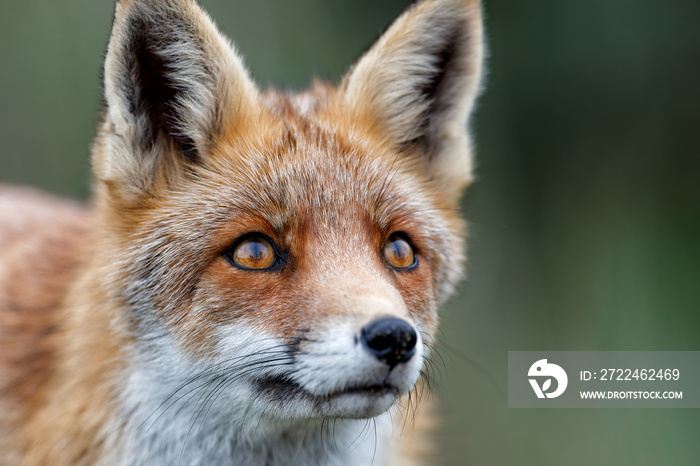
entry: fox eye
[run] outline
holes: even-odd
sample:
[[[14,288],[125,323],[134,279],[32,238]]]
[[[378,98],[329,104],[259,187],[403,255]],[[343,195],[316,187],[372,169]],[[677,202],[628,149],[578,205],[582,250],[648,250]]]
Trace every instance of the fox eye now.
[[[238,243],[232,251],[226,254],[227,259],[236,266],[243,269],[258,270],[270,269],[277,263],[277,255],[271,241],[261,236],[251,236]]]
[[[392,267],[398,269],[413,269],[417,263],[416,257],[413,248],[405,238],[400,235],[395,234],[390,236],[384,246],[383,255],[386,262]]]

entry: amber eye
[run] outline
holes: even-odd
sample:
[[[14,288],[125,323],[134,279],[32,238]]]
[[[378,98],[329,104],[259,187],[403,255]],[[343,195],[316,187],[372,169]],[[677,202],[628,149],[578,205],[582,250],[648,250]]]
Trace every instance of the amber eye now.
[[[240,242],[230,254],[230,260],[235,265],[241,268],[246,269],[262,270],[272,268],[277,261],[277,256],[274,248],[269,240],[260,236],[252,236]]]
[[[416,264],[416,258],[413,249],[406,239],[398,235],[392,235],[385,244],[383,252],[384,258],[389,265],[398,269],[406,269],[413,268]]]

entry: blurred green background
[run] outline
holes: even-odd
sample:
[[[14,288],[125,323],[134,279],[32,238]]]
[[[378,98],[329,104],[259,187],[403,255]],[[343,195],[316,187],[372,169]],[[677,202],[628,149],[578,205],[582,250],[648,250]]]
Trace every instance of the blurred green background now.
[[[443,450],[439,465],[700,465],[700,411],[691,409],[607,410],[508,410],[506,367],[508,350],[700,350],[700,7],[698,0],[491,0],[485,4],[490,50],[488,85],[473,123],[478,145],[478,180],[465,198],[465,210],[470,222],[469,277],[443,314],[443,367],[438,390],[443,424],[437,437]],[[112,18],[111,0],[0,0],[0,181],[34,185],[62,195],[86,199],[89,193],[89,148],[100,105],[100,69]],[[407,0],[283,1],[202,0],[203,5],[238,46],[259,83],[297,89],[307,86],[312,75],[337,81],[354,59],[406,5]]]

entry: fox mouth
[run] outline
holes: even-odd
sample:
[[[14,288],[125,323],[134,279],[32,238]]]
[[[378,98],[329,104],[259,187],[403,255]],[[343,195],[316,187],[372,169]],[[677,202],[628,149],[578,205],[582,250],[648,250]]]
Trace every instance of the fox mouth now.
[[[275,375],[257,379],[256,382],[258,389],[276,397],[282,398],[286,398],[291,395],[304,394],[314,398],[325,399],[329,399],[348,394],[358,394],[375,395],[379,396],[392,393],[398,396],[399,388],[387,383],[363,385],[354,386],[325,394],[319,395],[312,394],[303,388],[299,383],[284,375]]]
[[[258,392],[273,400],[280,402],[311,402],[317,410],[325,414],[333,414],[342,417],[364,417],[376,415],[386,410],[400,394],[400,389],[394,385],[386,383],[359,385],[353,386],[323,394],[313,394],[288,376],[282,375],[276,375],[257,379],[255,382]],[[356,399],[356,403],[350,403],[350,405],[357,405],[355,409],[348,409],[348,400]],[[333,409],[335,404],[343,404],[345,408]],[[386,408],[381,408],[387,404]]]

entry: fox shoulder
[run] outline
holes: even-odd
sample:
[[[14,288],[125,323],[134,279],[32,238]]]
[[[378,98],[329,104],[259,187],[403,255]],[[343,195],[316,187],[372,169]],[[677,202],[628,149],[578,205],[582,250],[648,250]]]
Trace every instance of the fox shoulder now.
[[[78,272],[83,257],[81,250],[92,221],[90,210],[76,203],[57,199],[30,189],[0,186],[0,299],[0,403],[0,430],[32,417],[30,410],[40,406],[53,371],[59,349],[55,335],[61,325],[61,305],[73,279]],[[9,432],[0,432],[0,439],[7,443],[17,431],[12,428]],[[0,446],[0,451],[12,451],[8,446]]]

